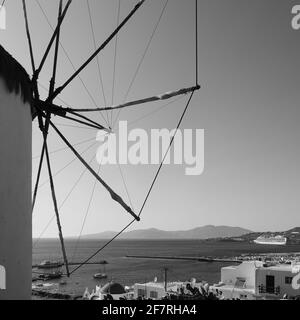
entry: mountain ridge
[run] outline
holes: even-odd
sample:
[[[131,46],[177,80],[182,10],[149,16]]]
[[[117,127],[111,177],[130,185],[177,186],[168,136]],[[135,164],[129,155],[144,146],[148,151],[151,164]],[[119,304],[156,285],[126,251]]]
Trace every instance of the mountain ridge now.
[[[161,230],[156,228],[140,229],[125,232],[121,235],[120,235],[119,239],[143,239],[156,240],[168,239],[173,240],[189,239],[193,240],[202,239],[222,238],[231,237],[238,237],[253,232],[247,229],[239,227],[205,225],[207,226],[197,227],[187,230],[181,230],[169,231]],[[89,240],[98,239],[108,239],[113,237],[118,233],[114,231],[106,231],[100,233],[84,235],[80,238],[83,239]]]

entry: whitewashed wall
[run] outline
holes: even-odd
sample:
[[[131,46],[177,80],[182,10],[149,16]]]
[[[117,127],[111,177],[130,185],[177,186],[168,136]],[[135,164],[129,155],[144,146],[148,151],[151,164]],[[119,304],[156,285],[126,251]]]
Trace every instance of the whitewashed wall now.
[[[9,93],[2,78],[0,76],[0,264],[6,269],[6,290],[0,290],[0,299],[31,299],[31,293],[32,232],[31,203],[31,159],[32,123],[31,112],[29,104],[24,104],[20,97],[13,93]]]

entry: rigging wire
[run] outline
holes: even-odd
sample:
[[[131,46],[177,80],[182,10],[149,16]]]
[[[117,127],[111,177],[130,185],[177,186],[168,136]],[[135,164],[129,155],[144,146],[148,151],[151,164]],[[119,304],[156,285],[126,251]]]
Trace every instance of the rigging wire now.
[[[79,183],[84,175],[87,171],[86,167],[82,172],[79,177],[74,184],[70,190],[67,195],[62,202],[59,207],[59,210],[61,210]],[[55,217],[55,213],[48,222],[38,237],[35,241],[33,245],[34,249],[43,236],[48,229],[50,225],[54,219]],[[90,165],[93,160],[94,160],[94,154],[89,162]]]
[[[137,68],[135,72],[128,88],[124,97],[123,101],[124,103],[127,99],[135,81],[142,65],[145,58],[148,52],[153,39],[155,35],[162,18],[168,4],[169,0],[166,0],[166,1],[162,9],[161,13],[157,22],[153,30],[145,49],[141,58],[137,66]],[[112,127],[113,129],[115,125],[118,120],[119,116],[120,116],[121,110],[119,110],[113,123]]]
[[[80,75],[78,75],[78,77],[81,83],[85,90],[95,107],[97,107],[97,104],[94,98]],[[41,11],[51,29],[54,31],[54,29],[46,13],[40,3],[39,0],[35,0]],[[59,43],[65,55],[72,67],[75,72],[76,70],[76,68],[70,57],[68,53],[60,41]],[[108,122],[107,122],[101,112],[100,114],[107,126],[109,126]]]
[[[140,217],[143,211],[147,201],[151,193],[156,181],[158,177],[164,162],[172,146],[176,135],[180,127],[184,117],[187,111],[193,96],[195,91],[194,90],[191,94],[189,99],[184,110],[176,128],[175,132],[170,142],[162,161],[161,162],[148,192],[142,206],[138,215]]]
[[[138,215],[140,217],[142,213],[153,188],[158,177],[164,162],[173,144],[176,135],[179,129],[193,97],[195,90],[191,92],[191,94],[189,99],[183,112],[177,126],[174,134],[170,142],[168,147],[162,160],[155,176],[148,192],[142,206]],[[196,74],[196,85],[198,85],[198,2],[199,1],[195,0],[196,10],[196,20],[195,18],[196,24]]]
[[[156,174],[153,180],[149,190],[143,203],[139,213],[137,217],[140,217],[143,211],[149,197],[152,191],[156,181],[162,168],[164,162],[173,144],[176,135],[180,127],[186,113],[189,107],[191,101],[193,97],[195,90],[193,90],[188,101],[179,121],[174,134],[171,140],[163,158],[160,164]],[[196,12],[196,19],[195,17],[196,24],[195,22],[196,28],[196,79],[196,84],[198,87],[198,2],[199,1],[195,0]],[[167,1],[165,7],[167,4],[168,0]]]
[[[30,35],[28,19],[27,13],[27,9],[26,5],[25,0],[23,0],[23,9],[25,21],[25,25],[27,38],[29,49],[31,62],[33,74],[34,74],[36,70],[35,67],[35,63],[34,59],[33,50],[31,39],[31,35]],[[4,0],[2,4],[1,8],[2,10],[3,5],[5,1],[6,0]]]
[[[73,144],[73,146],[77,146],[83,144],[84,144],[91,141],[95,139],[94,137],[83,141],[81,141],[77,143]],[[63,151],[70,149],[68,147],[64,147],[62,148],[61,148],[54,150],[48,153],[51,154],[53,154]],[[36,156],[32,157],[32,161],[33,160],[40,158],[39,154],[38,156]]]
[[[125,179],[121,166],[117,160],[117,162],[120,173],[123,183],[123,185],[125,189],[128,199],[133,210],[135,211],[135,208],[134,208],[132,200],[130,196],[128,187],[126,183]]]
[[[85,116],[81,115],[83,114],[76,113],[76,111],[69,110],[68,112],[72,115],[80,118],[86,121],[88,122],[82,122],[82,120],[80,122],[79,120],[75,118],[75,119],[65,115],[63,117],[67,119],[70,119],[76,122],[82,123],[88,126],[95,125],[97,129],[101,130],[106,129],[106,128],[94,121],[90,119]],[[58,116],[60,115],[58,114],[57,114]]]
[[[53,203],[55,213],[56,217],[59,235],[64,262],[68,278],[70,276],[67,256],[64,244],[64,239],[63,235],[62,230],[57,202],[56,194],[55,190],[53,177],[51,167],[50,159],[48,151],[46,136],[47,136],[46,130],[44,131],[45,141],[45,149],[46,159],[48,170],[50,181],[50,185]],[[50,118],[47,118],[46,122],[48,122]]]
[[[105,94],[103,79],[100,66],[99,57],[98,55],[96,59],[97,65],[99,78],[101,89],[102,87],[102,92],[104,104],[107,105],[107,102]],[[89,4],[89,0],[86,0],[87,4],[88,11],[90,23],[92,33],[94,48],[95,51],[97,49],[95,33],[94,28],[91,12],[90,6]],[[107,124],[109,121],[108,112],[106,111]]]
[[[61,27],[59,27],[56,37],[55,44],[54,55],[53,68],[52,73],[52,77],[50,81],[49,88],[48,98],[52,95],[55,88],[56,77],[57,73],[57,68],[59,49],[59,42],[61,30]],[[60,0],[59,2],[58,17],[58,22],[59,24],[61,17],[62,19],[62,12],[63,0]],[[49,101],[49,102],[53,103],[53,99]]]
[[[111,101],[111,105],[115,104],[114,103],[115,86],[116,70],[117,55],[118,43],[118,33],[115,38],[114,58],[113,75],[112,92]],[[121,4],[121,0],[118,1],[117,21],[117,27],[119,26],[120,20],[120,14]],[[113,109],[111,112],[111,120],[110,118],[111,124],[111,128],[113,125]]]
[[[80,239],[81,239],[82,235],[86,222],[88,215],[90,211],[91,206],[94,196],[97,183],[97,179],[95,179],[94,182],[91,195],[90,196],[88,204],[81,228],[80,233],[77,239],[74,250],[73,255],[73,259],[75,258],[77,251]],[[97,173],[99,175],[102,163],[100,163]]]
[[[39,186],[41,172],[42,170],[42,166],[44,158],[45,152],[45,139],[44,139],[40,158],[38,168],[37,176],[35,182],[34,190],[33,194],[31,210],[32,215],[33,215],[36,199]]]
[[[56,123],[54,124],[60,126],[65,127],[76,128],[81,129],[92,130],[96,130],[95,128],[87,127],[72,125],[64,124],[60,123]]]
[[[118,203],[132,216],[139,221],[139,218],[132,210],[116,192],[99,176],[97,174],[87,163],[83,158],[77,151],[70,143],[67,139],[54,124],[50,121],[50,125],[64,142],[67,146],[69,146],[71,150],[77,157],[84,166],[87,167],[90,172],[102,185],[109,193],[112,199]]]
[[[140,217],[143,211],[151,193],[156,182],[162,167],[167,155],[168,155],[169,151],[173,144],[176,135],[180,127],[191,101],[195,91],[193,91],[190,96],[184,110],[178,123],[177,127],[164,156],[162,161],[161,162],[148,192],[146,196],[142,206],[139,212],[138,217]],[[93,254],[89,257],[83,262],[70,272],[70,276],[71,275],[88,262],[92,259],[105,248],[113,241],[117,238],[131,226],[136,220],[137,219],[134,219],[129,223],[110,240],[107,242]]]
[[[134,219],[129,223],[119,232],[111,239],[107,242],[92,255],[90,257],[80,264],[70,272],[70,276],[71,275],[75,272],[80,268],[90,261],[92,259],[100,252],[104,249],[117,238],[126,230],[135,222],[135,219]]]
[[[57,24],[54,30],[50,40],[44,53],[38,68],[36,70],[33,76],[34,81],[38,80],[39,75],[46,61],[52,46],[60,31],[61,26],[69,8],[73,0],[68,0],[68,1],[63,10],[60,16]]]
[[[198,66],[199,62],[199,58],[198,41],[198,0],[195,0],[195,37],[196,37],[195,41],[196,53],[195,51],[196,63],[196,85],[198,85],[198,77],[199,70],[198,72],[199,67]]]
[[[107,129],[101,125],[96,123],[97,124],[93,124],[93,122],[94,121],[90,120],[88,122],[80,120],[79,119],[64,115],[58,114],[57,115],[57,116],[62,118],[70,120],[74,122],[82,124],[88,127],[90,127],[99,130],[109,130]],[[79,115],[76,114],[76,116],[80,116]],[[82,117],[82,116],[79,117],[83,118]]]
[[[53,177],[56,177],[72,164],[77,160],[77,157],[75,157],[63,167],[57,171],[53,174]],[[97,142],[94,142],[90,145],[79,154],[82,155],[84,154],[94,146],[95,146]],[[46,185],[49,181],[49,178],[39,185],[39,189]]]
[[[141,117],[134,120],[128,122],[128,125],[131,125],[138,122],[151,116],[156,113],[161,111],[168,106],[174,103],[175,103],[180,100],[183,99],[184,96],[179,96],[178,98],[173,101],[167,103],[157,108],[151,112]]]
[[[74,72],[64,83],[55,90],[51,98],[54,98],[58,95],[76,78],[90,63],[98,54],[106,48],[106,47],[114,38],[121,30],[131,19],[145,2],[147,0],[139,0],[139,1],[130,12],[123,20],[119,25],[106,39],[92,55]]]

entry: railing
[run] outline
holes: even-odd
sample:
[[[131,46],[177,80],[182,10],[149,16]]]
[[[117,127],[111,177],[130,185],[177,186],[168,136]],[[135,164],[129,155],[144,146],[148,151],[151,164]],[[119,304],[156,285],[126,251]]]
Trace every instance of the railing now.
[[[268,287],[264,285],[263,286],[262,284],[258,286],[259,293],[262,294],[272,294],[279,295],[281,290],[280,286],[274,287]]]

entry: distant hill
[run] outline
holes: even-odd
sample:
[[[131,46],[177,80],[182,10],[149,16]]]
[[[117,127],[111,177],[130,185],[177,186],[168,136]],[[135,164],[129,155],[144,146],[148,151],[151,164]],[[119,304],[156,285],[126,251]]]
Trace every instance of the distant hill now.
[[[179,239],[206,239],[232,237],[239,237],[243,235],[251,233],[251,231],[243,228],[226,226],[218,226],[206,225],[208,226],[198,227],[190,230],[182,231],[165,231],[153,228],[149,229],[141,230],[135,230],[123,233],[118,239],[138,239],[143,240],[150,239],[148,240]],[[118,232],[110,231],[100,233],[87,235],[82,236],[82,239],[109,239],[116,235]]]
[[[273,235],[274,236],[280,235],[286,237],[288,240],[287,244],[300,244],[300,227],[295,227],[295,228],[285,231],[271,232],[273,231],[261,232],[252,232],[245,234],[241,235],[239,240],[248,241],[246,242],[251,242],[261,235],[269,236]],[[236,240],[235,237],[229,237],[225,240]]]
[[[287,231],[285,232],[288,234],[300,234],[300,227],[296,227]]]

